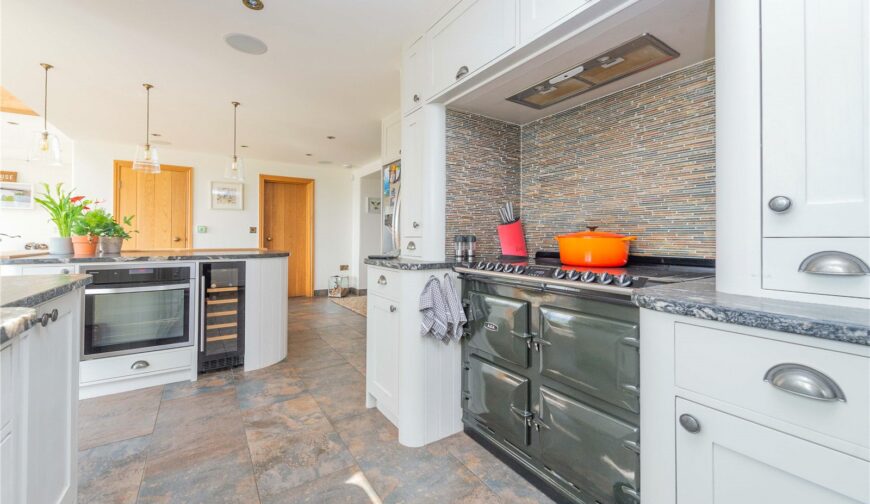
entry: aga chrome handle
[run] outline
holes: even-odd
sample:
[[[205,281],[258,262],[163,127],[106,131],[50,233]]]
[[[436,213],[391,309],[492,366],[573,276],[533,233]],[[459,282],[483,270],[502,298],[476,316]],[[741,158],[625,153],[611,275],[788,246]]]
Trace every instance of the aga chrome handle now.
[[[418,103],[420,100],[420,98],[418,94],[414,94],[412,98],[412,99],[414,103]]]
[[[465,76],[465,75],[469,73],[469,69],[467,66],[463,65],[458,70],[455,76],[456,80],[458,80]]]
[[[419,228],[420,227],[420,223],[416,221],[413,221],[412,223],[412,227],[415,229]]]
[[[377,281],[378,284],[381,285],[385,285],[387,284],[387,280],[385,276],[384,275],[380,275]]]
[[[870,267],[862,260],[856,256],[845,252],[837,251],[823,251],[812,254],[803,260],[799,266],[798,271],[805,273],[824,275],[841,276],[857,276],[870,275]]]
[[[414,242],[412,241],[410,241],[407,246],[407,250],[412,251],[416,250],[416,246]]]
[[[390,305],[389,309],[391,313],[393,313],[397,311],[397,307],[394,305]]]
[[[144,369],[150,366],[150,362],[143,360],[137,360],[131,365],[131,369],[135,370]]]
[[[682,427],[687,431],[693,434],[700,432],[701,428],[700,422],[693,416],[689,414],[682,414],[679,418],[679,422]]]
[[[785,212],[791,208],[792,202],[788,197],[780,195],[771,198],[768,202],[768,207],[773,211],[779,213]]]
[[[842,390],[834,380],[819,371],[804,365],[792,363],[784,363],[772,367],[764,374],[764,381],[785,392],[807,398],[824,401],[837,401],[846,402],[846,398]]]

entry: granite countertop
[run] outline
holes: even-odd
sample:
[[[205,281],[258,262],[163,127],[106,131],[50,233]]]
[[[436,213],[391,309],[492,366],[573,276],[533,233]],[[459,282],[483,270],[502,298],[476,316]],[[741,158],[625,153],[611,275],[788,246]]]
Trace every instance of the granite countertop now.
[[[446,269],[450,269],[462,263],[453,259],[446,259],[442,261],[428,261],[403,258],[385,259],[373,259],[367,258],[363,260],[365,264],[378,267],[393,269],[414,271],[423,270]]]
[[[34,307],[76,289],[81,288],[91,283],[91,275],[76,274],[78,275],[43,275],[5,276],[0,279],[0,345],[28,330],[36,321],[36,313]]]
[[[43,255],[0,259],[0,265],[66,264],[83,263],[131,262],[154,262],[194,260],[252,259],[261,258],[288,257],[290,252],[285,251],[269,251],[257,249],[241,250],[199,249],[184,250],[131,251],[118,254],[97,255],[92,257],[81,257],[70,255]]]
[[[715,278],[704,279],[639,289],[632,296],[634,303],[641,308],[721,322],[870,346],[870,310],[866,309],[764,298],[723,293],[715,291]]]

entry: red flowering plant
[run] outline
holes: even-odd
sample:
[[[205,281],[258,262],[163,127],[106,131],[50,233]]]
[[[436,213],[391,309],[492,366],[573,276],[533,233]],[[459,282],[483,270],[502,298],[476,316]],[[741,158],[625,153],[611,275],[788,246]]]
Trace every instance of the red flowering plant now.
[[[53,192],[51,187],[47,183],[43,183],[44,192],[33,199],[49,213],[49,218],[57,227],[59,236],[65,238],[70,237],[74,224],[89,208],[91,201],[82,196],[72,196],[72,191],[67,192],[63,190],[62,183],[58,183]]]

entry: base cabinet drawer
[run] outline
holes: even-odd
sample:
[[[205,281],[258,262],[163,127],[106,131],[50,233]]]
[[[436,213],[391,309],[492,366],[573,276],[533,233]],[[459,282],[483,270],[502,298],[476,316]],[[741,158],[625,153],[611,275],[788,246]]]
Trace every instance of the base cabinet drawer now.
[[[868,462],[819,445],[677,397],[676,404],[676,452],[677,502],[696,504],[743,504],[756,503],[821,504],[855,504],[870,502],[870,487],[867,483],[870,466]]]
[[[870,299],[870,274],[842,274],[842,268],[852,267],[860,271],[862,262],[866,268],[870,263],[870,238],[764,238],[763,243],[763,289],[865,299]],[[870,301],[865,305],[870,309]]]
[[[49,266],[22,266],[21,275],[35,275],[74,274],[76,271],[76,265],[51,265]]]
[[[400,272],[395,270],[380,268],[369,267],[367,278],[367,294],[374,295],[389,299],[398,300],[401,294],[400,281]]]
[[[82,385],[92,382],[166,372],[191,367],[194,348],[192,346],[174,349],[127,355],[87,360],[80,363],[80,377]]]
[[[866,448],[870,445],[870,359],[861,356],[678,322],[675,326],[675,386],[742,408]],[[816,395],[837,389],[842,397],[831,397],[825,400],[798,395],[794,392]]]

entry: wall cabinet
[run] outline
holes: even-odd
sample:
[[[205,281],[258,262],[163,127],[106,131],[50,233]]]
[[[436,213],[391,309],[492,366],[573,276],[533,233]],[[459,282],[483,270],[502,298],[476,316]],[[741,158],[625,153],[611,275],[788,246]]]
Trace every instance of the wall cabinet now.
[[[590,0],[519,0],[520,32],[520,43],[523,45],[533,40],[547,30],[557,25],[568,16],[590,2]]]
[[[69,504],[77,501],[77,456],[78,366],[80,343],[83,327],[83,290],[79,289],[35,308],[37,315],[49,314],[46,325],[38,324],[11,341],[2,351],[2,372],[3,423],[0,444],[0,494],[5,502],[31,502]]]
[[[402,154],[402,142],[401,138],[402,130],[401,114],[399,110],[382,120],[381,129],[381,164],[387,164],[399,160]]]
[[[377,400],[378,409],[396,425],[398,421],[398,368],[399,332],[399,302],[378,296],[371,296],[368,303],[367,328],[368,339],[367,344],[367,365],[366,369],[369,393]]]
[[[424,195],[423,180],[424,159],[423,154],[424,135],[423,108],[404,118],[402,122],[402,168],[400,223],[401,238],[418,238],[422,236],[424,224],[422,216]],[[403,246],[402,251],[403,255],[409,252],[414,255],[413,251],[409,251]]]
[[[472,74],[482,67],[514,48],[517,42],[517,21],[516,2],[500,0],[462,0],[426,33],[430,84],[427,90],[430,96],[434,96]]]
[[[423,102],[426,96],[424,89],[426,81],[426,64],[425,37],[421,36],[403,51],[402,62],[401,102],[403,115],[407,115],[419,109]]]

